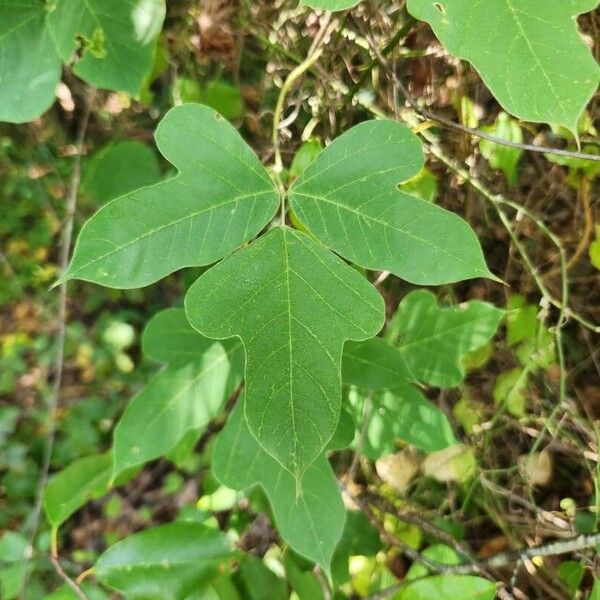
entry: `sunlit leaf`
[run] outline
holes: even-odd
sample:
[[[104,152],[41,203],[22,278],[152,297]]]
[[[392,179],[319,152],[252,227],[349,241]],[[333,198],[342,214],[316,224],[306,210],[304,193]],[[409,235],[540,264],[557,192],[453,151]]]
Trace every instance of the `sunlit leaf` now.
[[[487,0],[408,0],[407,8],[413,16],[429,23],[439,39],[451,53],[472,63],[500,104],[511,114],[528,121],[560,124],[576,133],[578,118],[598,87],[600,70],[591,53],[578,34],[575,16],[591,10],[598,4],[597,0],[546,0],[541,13],[539,0],[509,0],[491,3]]]
[[[63,279],[77,278],[111,287],[130,288],[147,285],[182,267],[209,264],[228,254],[241,244],[255,236],[274,215],[279,204],[278,191],[256,156],[232,126],[213,110],[203,105],[189,104],[172,109],[163,119],[156,130],[156,140],[159,150],[180,172],[175,178],[130,193],[106,204],[84,225],[77,242],[72,260]]]
[[[363,122],[346,132],[325,149],[293,184],[289,193],[291,206],[301,223],[320,241],[357,265],[374,270],[387,270],[415,284],[441,284],[470,278],[490,276],[477,238],[467,223],[456,215],[430,203],[400,191],[397,186],[417,174],[423,165],[423,153],[420,141],[405,125],[389,120]]]

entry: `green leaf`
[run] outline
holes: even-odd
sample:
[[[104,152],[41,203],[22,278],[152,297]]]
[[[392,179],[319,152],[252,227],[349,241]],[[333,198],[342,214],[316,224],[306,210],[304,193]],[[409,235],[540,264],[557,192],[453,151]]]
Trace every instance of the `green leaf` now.
[[[22,535],[16,532],[10,531],[5,531],[0,538],[0,563],[4,562],[5,563],[17,562],[28,559],[28,550],[30,545],[27,539]]]
[[[506,146],[483,139],[479,143],[482,154],[488,161],[492,168],[502,170],[506,176],[508,182],[511,187],[517,183],[518,175],[517,166],[523,150],[516,148]],[[517,121],[511,118],[504,112],[500,112],[497,117],[493,126],[483,128],[483,130],[497,137],[513,142],[522,143],[523,139],[522,131]]]
[[[396,596],[397,600],[430,600],[434,598],[438,600],[455,600],[459,598],[463,600],[493,600],[496,596],[496,587],[494,583],[486,579],[470,575],[437,575],[417,580],[410,583]]]
[[[261,448],[249,430],[244,415],[244,399],[240,398],[231,413],[225,427],[217,438],[213,452],[213,473],[222,484],[240,491],[256,484],[261,484],[269,499],[277,527],[284,541],[298,553],[318,563],[325,571],[329,573],[332,554],[342,534],[345,518],[345,510],[334,475],[324,454],[320,455],[307,469],[299,481]]]
[[[176,522],[171,524],[156,527],[130,536],[112,546],[101,555],[94,567],[95,574],[102,583],[122,593],[130,600],[181,600],[202,584],[208,582],[220,563],[232,556],[231,544],[223,533],[199,523],[189,522]]]
[[[479,73],[492,93],[507,112],[527,121],[561,124],[575,134],[579,117],[599,84],[599,67],[577,32],[576,15],[594,9],[598,2],[587,0],[547,0],[541,14],[539,0],[504,0],[491,6],[489,0],[409,0],[407,7],[412,16],[429,23],[436,35],[452,54],[471,63]]]
[[[492,305],[481,301],[470,301],[455,307],[439,308],[434,294],[424,290],[418,290],[410,293],[403,299],[393,320],[391,327],[397,339],[398,346],[414,379],[437,387],[451,387],[459,384],[464,379],[464,368],[461,362],[461,357],[491,340],[495,333],[505,313]]]
[[[112,457],[110,452],[81,458],[72,463],[52,478],[47,485],[44,491],[44,508],[48,521],[55,530],[88,501],[102,496],[107,493],[112,469]]]
[[[529,339],[534,339],[539,325],[538,316],[539,307],[533,304],[528,304],[523,296],[516,294],[510,297],[507,303],[507,315],[506,319],[507,339],[508,346],[511,346]]]
[[[559,578],[567,589],[572,597],[574,597],[581,583],[585,571],[584,567],[579,561],[567,560],[560,563],[557,570]]]
[[[130,193],[108,203],[86,222],[79,236],[71,263],[63,279],[77,278],[115,288],[133,288],[147,285],[183,267],[209,264],[228,254],[244,242],[254,237],[273,217],[279,205],[278,191],[256,156],[232,126],[209,107],[189,103],[173,109],[163,118],[156,131],[156,141],[160,151],[180,172],[175,178]]]
[[[54,101],[56,88],[61,75],[60,60],[50,33],[46,27],[46,9],[43,2],[36,0],[4,0],[0,4],[0,121],[20,123],[35,119],[49,108]]]
[[[442,284],[470,278],[490,276],[478,240],[468,224],[457,216],[433,204],[399,191],[398,185],[416,175],[423,165],[423,153],[420,141],[405,125],[387,120],[363,122],[342,135],[326,148],[293,184],[289,193],[290,203],[300,222],[320,241],[354,263],[368,269],[389,271],[415,284]]]
[[[186,311],[191,324],[206,336],[214,338],[241,337],[246,352],[246,416],[250,430],[266,451],[298,478],[315,458],[321,454],[335,431],[339,419],[341,399],[341,360],[344,341],[366,339],[376,334],[383,324],[384,312],[383,300],[374,288],[356,271],[303,234],[286,227],[276,227],[250,246],[225,259],[202,275],[187,293],[185,301]]]
[[[248,600],[288,600],[287,586],[285,582],[266,566],[263,561],[256,557],[251,555],[245,555],[240,563],[239,572],[245,592],[244,597]]]
[[[118,197],[138,188],[156,183],[162,178],[157,157],[153,150],[146,145],[136,140],[125,140],[109,144],[94,154],[84,168],[82,180],[82,190],[97,202],[104,202]]]
[[[404,183],[400,184],[399,189],[409,195],[418,197],[429,202],[435,202],[438,192],[438,179],[435,174],[425,167],[423,167],[416,175]]]
[[[363,442],[363,454],[374,460],[393,453],[396,449],[396,440],[400,439],[428,453],[443,449],[457,443],[450,424],[445,414],[418,390],[409,385],[403,385],[393,390],[374,395],[372,399],[372,408],[368,418],[368,424]],[[349,398],[355,409],[356,418],[360,423],[363,413],[363,399],[353,393]]]
[[[395,388],[413,379],[408,366],[402,353],[394,346],[378,336],[361,342],[347,342],[344,347],[342,369],[342,380],[347,385],[354,385],[364,390],[381,391]]]
[[[298,178],[310,165],[323,150],[321,143],[318,139],[312,139],[306,140],[295,153],[289,172],[290,177],[294,179]]]
[[[145,388],[130,401],[114,433],[114,475],[168,453],[191,431],[201,432],[219,412],[223,403],[240,383],[243,366],[242,345],[237,341],[216,342],[203,337],[189,325],[183,309],[169,309],[156,314],[147,325],[142,338],[142,347],[145,354],[154,361],[170,363]]]
[[[312,8],[333,11],[339,11],[351,8],[358,4],[360,0],[301,0],[299,5],[307,6]]]
[[[155,52],[155,43],[165,17],[165,0],[66,0],[52,0],[48,16],[48,27],[62,60],[70,64],[80,46],[82,53],[81,57],[75,60],[73,68],[74,73],[95,87],[120,90],[135,96],[141,91],[144,80],[152,70]]]

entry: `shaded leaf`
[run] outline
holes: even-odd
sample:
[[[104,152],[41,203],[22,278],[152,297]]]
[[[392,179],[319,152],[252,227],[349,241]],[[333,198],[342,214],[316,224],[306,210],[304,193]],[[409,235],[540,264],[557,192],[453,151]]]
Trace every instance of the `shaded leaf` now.
[[[528,121],[561,124],[575,134],[578,119],[598,86],[600,71],[590,52],[578,34],[575,16],[592,9],[599,3],[588,0],[547,0],[541,14],[539,0],[509,0],[491,5],[488,0],[408,0],[407,8],[413,16],[430,24],[437,37],[451,53],[472,63],[490,90],[507,112]]]
[[[136,140],[125,140],[109,144],[97,152],[87,163],[83,171],[82,184],[82,190],[93,199],[98,202],[104,202],[118,197],[138,188],[156,183],[160,180],[161,176],[158,160],[153,150],[146,145]]]
[[[366,339],[376,334],[383,324],[383,300],[374,288],[357,272],[303,234],[286,227],[277,227],[248,247],[229,257],[202,275],[186,294],[185,304],[189,322],[203,334],[215,338],[241,337],[246,352],[246,417],[250,429],[263,448],[283,466],[299,478],[311,462],[322,453],[337,427],[341,401],[341,361],[343,344],[346,339]]]
[[[342,533],[345,517],[345,510],[335,478],[325,456],[321,455],[309,466],[299,481],[263,450],[249,431],[244,415],[243,398],[240,398],[229,417],[226,426],[218,436],[213,452],[213,470],[215,477],[225,485],[234,489],[242,490],[260,483],[269,498],[277,527],[284,541],[300,554],[318,563],[325,571],[329,573],[332,555]]]
[[[504,315],[503,311],[490,304],[479,301],[470,301],[455,307],[440,308],[434,295],[426,290],[418,290],[410,293],[403,299],[394,317],[391,327],[399,348],[412,375],[418,381],[441,387],[451,387],[459,384],[464,379],[464,368],[461,362],[461,357],[489,341],[494,335]]]
[[[456,215],[433,204],[399,191],[398,185],[417,174],[423,165],[423,153],[420,141],[405,125],[387,120],[363,122],[346,132],[325,149],[293,184],[289,193],[290,203],[300,222],[320,241],[357,265],[371,269],[389,271],[415,284],[441,284],[470,278],[490,276],[478,240],[468,224]]]
[[[112,453],[106,453],[80,458],[51,478],[44,491],[44,509],[49,522],[55,530],[75,512],[90,500],[100,497],[107,493],[112,470]]]
[[[108,203],[85,223],[76,244],[72,261],[62,279],[78,278],[111,287],[132,288],[147,285],[182,267],[209,264],[228,254],[241,244],[255,236],[274,215],[279,204],[278,192],[260,162],[235,129],[214,111],[206,106],[190,104],[172,109],[163,119],[155,132],[158,149],[180,171],[176,177],[130,193]]]
[[[523,151],[522,149],[505,146],[481,138],[480,143],[481,154],[486,158],[493,169],[498,169],[503,171],[510,186],[514,186],[518,178],[517,166]],[[500,112],[493,126],[483,128],[483,130],[497,137],[510,141],[519,143],[523,143],[523,136],[522,131],[516,120],[512,119],[505,112]]]
[[[216,342],[203,337],[189,325],[183,309],[168,309],[153,316],[142,335],[142,347],[145,354],[154,360],[170,364],[149,382],[147,386],[130,401],[114,433],[114,476],[130,467],[138,465],[168,453],[191,431],[200,433],[219,412],[223,403],[240,383],[243,369],[243,357],[241,344],[237,341]]]

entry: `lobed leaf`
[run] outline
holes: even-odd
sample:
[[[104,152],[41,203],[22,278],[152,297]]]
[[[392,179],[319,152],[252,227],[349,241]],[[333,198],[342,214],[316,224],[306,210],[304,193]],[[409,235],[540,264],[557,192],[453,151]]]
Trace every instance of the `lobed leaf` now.
[[[438,38],[451,53],[472,63],[496,99],[509,113],[528,121],[560,124],[576,134],[578,119],[597,88],[600,80],[600,69],[577,31],[576,16],[597,7],[599,0],[547,0],[541,12],[539,0],[505,0],[491,3],[487,0],[408,0],[407,8],[414,17],[429,23]]]
[[[145,354],[154,361],[170,363],[147,386],[130,401],[114,433],[114,477],[128,469],[169,453],[191,431],[201,432],[219,412],[223,403],[241,382],[243,359],[241,344],[236,341],[216,342],[203,337],[189,325],[183,309],[167,309],[154,316],[148,324],[142,336],[142,347]]]
[[[232,556],[231,544],[224,534],[203,524],[192,522],[176,522],[150,529],[132,535],[112,546],[101,555],[94,567],[95,574],[102,583],[120,592],[132,600],[182,600],[203,584],[208,583],[215,573],[219,564]]]
[[[293,184],[289,193],[290,203],[301,223],[321,242],[354,263],[368,269],[387,270],[412,283],[430,285],[447,283],[469,278],[490,276],[478,240],[468,224],[456,215],[435,205],[400,191],[398,185],[414,176],[421,170],[424,160],[420,141],[405,125],[388,120],[363,122],[343,134],[324,150]]]
[[[297,480],[260,446],[250,431],[244,413],[244,399],[240,398],[231,413],[225,427],[217,438],[213,452],[213,473],[222,484],[240,491],[256,484],[261,484],[269,499],[278,530],[284,540],[298,553],[316,562],[329,574],[333,552],[342,534],[345,518],[345,510],[333,472],[324,454],[320,455],[305,471],[301,479]]]
[[[341,399],[341,361],[343,344],[346,339],[367,339],[382,327],[384,316],[383,298],[359,273],[305,235],[286,227],[276,227],[253,244],[229,257],[203,274],[189,290],[184,301],[190,324],[206,336],[220,339],[238,336],[244,344],[246,359],[246,416],[250,430],[264,449],[299,479],[307,467],[322,453],[335,430],[339,419]]]
[[[505,312],[488,303],[477,301],[470,301],[456,307],[439,308],[435,295],[425,290],[418,290],[410,293],[402,300],[391,325],[392,332],[397,338],[397,345],[413,378],[421,382],[440,387],[451,387],[459,384],[464,379],[464,368],[460,361],[464,355],[490,341],[496,332]]]
[[[108,203],[85,223],[78,238],[71,263],[62,280],[77,278],[117,288],[132,288],[147,285],[182,267],[206,265],[216,261],[256,235],[273,217],[279,205],[277,189],[256,156],[233,127],[211,108],[195,104],[188,104],[171,109],[159,124],[155,136],[159,151],[180,171],[176,177],[127,194]]]

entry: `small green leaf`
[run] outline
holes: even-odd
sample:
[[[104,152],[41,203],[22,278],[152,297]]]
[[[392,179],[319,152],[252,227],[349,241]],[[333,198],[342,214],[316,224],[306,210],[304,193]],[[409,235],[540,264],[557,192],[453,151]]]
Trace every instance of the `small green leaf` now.
[[[46,9],[43,2],[36,0],[3,0],[0,5],[0,121],[21,123],[35,119],[49,108],[54,101],[56,87],[60,79],[60,60],[50,33],[46,27]]]
[[[592,264],[595,268],[600,270],[600,225],[595,225],[595,240],[590,244],[589,249],[589,254],[590,260]]]
[[[323,150],[321,143],[318,139],[309,139],[301,145],[295,154],[289,172],[290,177],[294,179],[298,178],[310,165]]]
[[[395,440],[400,439],[428,453],[440,450],[457,443],[450,424],[445,414],[418,390],[406,384],[390,391],[374,395],[372,399],[372,409],[368,417],[368,424],[362,452],[368,457],[374,460],[395,452]],[[357,403],[354,398],[355,407],[359,408],[357,418],[362,419],[362,403]]]
[[[191,522],[177,522],[136,533],[128,537],[111,547],[102,554],[94,566],[95,574],[102,583],[122,593],[130,600],[180,600],[209,580],[214,575],[219,564],[232,556],[231,544],[223,533],[199,523]]]
[[[439,308],[434,294],[424,290],[418,290],[408,294],[402,301],[390,327],[397,338],[397,344],[414,379],[439,387],[451,387],[459,384],[464,379],[464,368],[461,362],[461,357],[491,340],[495,333],[505,313],[492,305],[481,301],[471,301],[456,307]]]
[[[493,391],[493,398],[496,404],[505,408],[513,415],[518,418],[525,416],[527,400],[525,394],[528,382],[528,370],[517,367],[500,374],[496,380]]]
[[[248,600],[288,600],[287,585],[257,557],[250,555],[245,555],[240,563],[239,572],[242,584],[245,592],[244,597]]]
[[[87,163],[83,171],[82,184],[82,190],[97,202],[106,202],[139,188],[156,183],[160,180],[161,176],[158,160],[154,151],[146,145],[136,140],[126,140],[108,144],[94,155]]]
[[[517,168],[519,160],[523,152],[522,149],[505,146],[481,138],[480,143],[481,153],[488,161],[492,168],[502,170],[506,176],[508,182],[511,187],[517,183],[518,175]],[[522,131],[517,121],[511,118],[504,112],[500,112],[497,117],[493,126],[483,128],[483,130],[495,136],[512,142],[523,143],[523,136]]]
[[[222,405],[241,381],[243,365],[242,345],[236,341],[216,342],[203,337],[189,325],[183,309],[168,309],[155,315],[147,325],[142,338],[142,347],[145,354],[155,361],[170,363],[147,386],[130,401],[114,433],[114,475],[168,453],[191,431],[201,432],[218,413]]]
[[[507,329],[507,342],[509,347],[529,339],[534,339],[539,325],[538,316],[539,307],[532,304],[528,304],[523,296],[516,294],[509,298],[507,305],[506,327]]]
[[[429,202],[435,202],[438,192],[437,176],[424,166],[416,175],[407,181],[400,184],[399,189],[409,195],[414,196]]]
[[[364,341],[358,342],[348,341],[344,347],[342,370],[342,380],[347,385],[353,385],[365,390],[380,391],[392,389],[413,380],[412,376],[402,353],[394,346],[378,336]]]
[[[246,416],[250,430],[265,450],[298,478],[315,458],[321,454],[337,427],[341,401],[341,379],[340,374],[343,344],[346,339],[366,339],[376,334],[383,324],[384,310],[382,297],[359,273],[305,235],[286,227],[276,227],[250,246],[225,259],[202,275],[187,293],[185,301],[186,311],[191,324],[206,336],[219,339],[237,336],[241,338],[246,352]]]
[[[345,133],[324,150],[293,184],[289,193],[291,206],[300,221],[319,241],[361,267],[377,270],[387,270],[412,283],[433,285],[489,275],[478,240],[468,224],[457,216],[433,204],[399,191],[398,185],[416,175],[423,165],[423,153],[420,141],[405,125],[388,120],[363,122]]]
[[[165,0],[84,0],[53,0],[48,16],[48,27],[62,60],[68,64],[73,60],[80,40],[83,55],[74,62],[73,72],[95,87],[120,90],[135,96],[140,93],[144,80],[151,72],[154,60],[156,39],[161,29],[165,14]]]
[[[213,471],[216,478],[227,486],[239,491],[260,483],[269,498],[277,527],[284,541],[300,554],[318,563],[325,571],[329,573],[332,555],[342,533],[345,517],[345,510],[334,475],[324,454],[320,455],[307,469],[299,481],[261,448],[249,430],[244,415],[243,398],[240,398],[229,417],[226,426],[218,436],[213,452]]]
[[[90,500],[100,497],[107,493],[112,469],[112,459],[111,452],[82,458],[72,463],[52,478],[47,485],[44,492],[44,509],[49,522],[55,530],[75,512]]]
[[[156,141],[160,151],[180,171],[176,177],[133,192],[109,202],[84,224],[76,245],[71,263],[63,279],[77,278],[115,288],[133,288],[147,285],[182,267],[209,264],[228,254],[244,242],[254,237],[273,217],[279,205],[278,191],[258,159],[233,127],[212,109],[202,105],[188,104],[173,109],[163,118],[156,131]]]
[[[505,0],[490,7],[490,0],[408,0],[407,8],[414,17],[429,23],[436,35],[451,53],[473,64],[490,90],[507,112],[527,121],[561,124],[575,134],[579,117],[598,86],[600,69],[579,35],[575,17],[594,8],[599,2],[590,0],[547,0],[541,15],[539,0]]]

